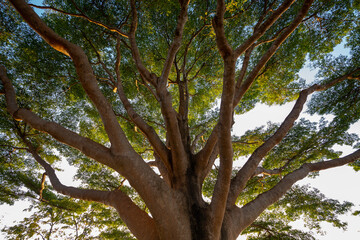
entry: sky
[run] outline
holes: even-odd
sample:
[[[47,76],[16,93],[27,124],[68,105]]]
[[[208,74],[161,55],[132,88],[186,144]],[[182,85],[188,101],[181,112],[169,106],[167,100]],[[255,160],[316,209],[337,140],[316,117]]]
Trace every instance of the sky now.
[[[314,179],[306,178],[297,183],[300,185],[310,184],[310,186],[317,188],[329,198],[333,198],[342,201],[350,201],[355,204],[353,210],[360,210],[360,193],[359,189],[360,177],[360,173],[356,173],[349,167],[345,166],[320,172],[320,176]],[[235,124],[233,130],[234,133],[239,136],[247,130],[266,124],[269,121],[281,123],[290,111],[294,103],[290,103],[283,106],[274,106],[270,107],[263,105],[258,105],[255,109],[244,115],[235,118]],[[341,239],[352,240],[360,239],[360,216],[352,216],[349,214],[340,218],[349,223],[347,231],[335,228],[328,224],[322,224],[324,230],[326,235],[315,234],[316,239],[323,240],[337,240]],[[0,229],[7,225],[13,225],[13,221],[20,221],[25,217],[30,216],[30,212],[24,212],[24,209],[28,206],[28,202],[17,202],[14,206],[0,205]],[[74,169],[67,168],[65,172],[59,172],[59,177],[65,185],[73,185],[71,177],[74,173]],[[300,73],[300,76],[308,81],[313,81],[316,71],[308,68],[304,68]],[[347,50],[341,45],[334,50],[335,55],[340,54],[348,54]],[[360,121],[352,126],[349,132],[360,133]],[[310,116],[304,113],[300,116],[313,120],[320,119],[316,116]],[[343,151],[345,155],[353,151],[348,148],[337,149]],[[293,226],[300,229],[303,228],[303,224],[297,221]],[[0,239],[5,239],[5,235],[0,232]],[[237,239],[242,240],[246,237],[241,236]],[[30,1],[38,5],[39,1]]]

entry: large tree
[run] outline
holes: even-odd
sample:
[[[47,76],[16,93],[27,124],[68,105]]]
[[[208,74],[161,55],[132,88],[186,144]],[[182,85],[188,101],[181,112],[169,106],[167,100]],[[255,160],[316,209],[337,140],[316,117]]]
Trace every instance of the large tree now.
[[[1,100],[1,168],[1,201],[10,203],[19,198],[40,196],[41,204],[35,219],[51,216],[50,226],[75,214],[97,217],[89,226],[103,224],[114,229],[123,223],[137,239],[236,239],[240,233],[258,233],[257,239],[312,239],[311,235],[291,228],[288,223],[304,215],[313,227],[326,220],[342,227],[337,215],[349,210],[350,204],[327,199],[317,191],[295,185],[300,180],[319,171],[348,164],[359,170],[360,150],[356,150],[359,137],[346,131],[360,118],[360,32],[359,15],[360,5],[358,1],[294,0],[193,0],[166,1],[106,0],[45,0],[40,7],[22,0],[1,1]],[[232,134],[235,116],[243,114],[254,108],[257,103],[282,104],[295,101],[293,108],[281,124],[271,123],[267,126],[249,130],[241,137]],[[75,177],[82,182],[80,186],[65,186],[57,176],[56,168],[62,160],[79,169]],[[308,105],[309,113],[323,115],[332,114],[330,120],[321,119],[319,123],[299,118],[307,99],[314,93]],[[308,60],[320,71],[315,82],[300,78],[298,74]],[[350,56],[331,57],[330,53],[345,37]],[[66,197],[104,204],[116,210],[121,221],[100,205],[88,205]],[[334,145],[354,145],[353,153],[341,157],[341,152],[333,150]],[[126,237],[113,232],[101,237]],[[70,215],[57,213],[66,208]],[[37,225],[29,235],[34,235]],[[45,182],[48,177],[51,187]],[[64,224],[78,223],[69,221]]]

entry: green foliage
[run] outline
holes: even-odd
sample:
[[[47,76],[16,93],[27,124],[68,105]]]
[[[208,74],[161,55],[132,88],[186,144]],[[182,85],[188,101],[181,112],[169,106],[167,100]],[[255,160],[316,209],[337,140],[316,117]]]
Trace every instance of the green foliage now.
[[[12,204],[17,200],[33,199],[32,208],[33,215],[15,225],[4,229],[11,240],[39,235],[64,238],[90,239],[90,233],[96,239],[132,239],[131,235],[113,210],[100,205],[71,200],[57,193],[47,183],[43,193],[43,202],[38,202],[43,169],[32,159],[20,137],[25,135],[45,160],[60,169],[63,160],[78,169],[74,179],[80,181],[80,187],[104,190],[120,189],[131,197],[140,208],[147,208],[139,195],[128,185],[123,177],[75,150],[32,128],[24,123],[13,120],[6,111],[4,98],[0,95],[0,204]],[[360,65],[360,46],[359,1],[315,1],[304,21],[281,46],[267,63],[235,110],[235,114],[243,114],[253,109],[258,102],[270,105],[287,103],[297,98],[299,91],[308,85],[310,79],[301,79],[298,74],[308,60],[314,68],[320,69],[315,82],[326,83]],[[5,65],[16,90],[19,105],[35,112],[42,118],[56,122],[67,128],[106,146],[110,145],[99,115],[80,84],[71,59],[54,50],[23,22],[7,1],[0,1],[0,64]],[[262,167],[272,170],[281,169],[281,174],[253,176],[236,202],[243,206],[277,184],[284,175],[296,169],[304,163],[312,163],[339,157],[341,153],[332,149],[336,145],[360,146],[358,135],[347,133],[350,126],[360,119],[360,81],[354,79],[345,81],[312,97],[308,106],[308,113],[334,117],[329,123],[323,119],[316,123],[303,119],[297,122],[290,132],[261,162]],[[45,9],[41,18],[61,36],[83,48],[87,55],[102,91],[111,104],[125,133],[133,147],[146,160],[153,160],[153,152],[149,143],[132,122],[120,100],[114,91],[115,86],[112,79],[115,75],[116,43],[120,39],[121,62],[119,70],[125,93],[137,113],[155,130],[162,140],[166,142],[165,124],[158,102],[149,89],[153,90],[136,70],[127,39],[118,36],[113,32],[80,18],[73,17]],[[201,135],[195,146],[195,152],[201,150],[219,118],[219,101],[222,91],[223,63],[216,46],[215,34],[211,25],[216,9],[216,1],[193,0],[190,4],[181,47],[177,54],[169,78],[169,90],[172,95],[172,103],[176,111],[180,104],[179,83],[187,81],[189,100],[188,122],[191,142]],[[322,221],[330,222],[336,227],[346,227],[337,217],[350,209],[351,204],[325,198],[319,191],[304,187],[294,187],[282,200],[275,204],[243,233],[249,235],[248,239],[314,239],[310,233],[299,231],[290,226],[290,222],[303,218],[308,228],[318,230]],[[178,1],[137,1],[139,21],[136,38],[143,63],[152,72],[160,76],[175,30],[179,8]],[[252,33],[262,15],[265,4],[272,2],[275,10],[282,1],[264,1],[226,0],[225,31],[230,45],[235,48],[245,41]],[[89,1],[74,0],[78,7],[68,1],[56,0],[45,0],[44,4],[72,13],[80,14],[79,9],[89,17],[112,27],[121,27],[125,33],[129,30],[130,8],[128,0]],[[248,157],[278,129],[279,124],[269,122],[266,126],[249,130],[242,136],[233,136],[234,160],[241,162]],[[272,44],[271,39],[292,22],[303,1],[295,1],[292,7],[258,40],[259,46],[254,49],[245,75],[245,79]],[[215,167],[207,177],[202,187],[204,196],[210,200],[218,173]],[[332,57],[330,53],[342,40],[350,50],[350,56]],[[360,170],[360,160],[352,164],[355,170]],[[244,59],[242,55],[238,62],[238,74]],[[46,226],[54,226],[51,232]]]

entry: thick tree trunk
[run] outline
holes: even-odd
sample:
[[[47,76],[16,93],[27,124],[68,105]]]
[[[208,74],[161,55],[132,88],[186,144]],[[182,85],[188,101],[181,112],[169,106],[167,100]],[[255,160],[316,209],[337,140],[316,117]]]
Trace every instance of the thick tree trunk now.
[[[187,191],[186,195],[188,203],[188,211],[191,227],[191,231],[192,239],[208,239],[209,231],[209,224],[208,220],[210,216],[209,205],[204,201],[202,197],[201,186],[202,186],[199,178],[194,175],[193,171],[189,170],[187,174],[187,180],[188,178],[187,187]]]

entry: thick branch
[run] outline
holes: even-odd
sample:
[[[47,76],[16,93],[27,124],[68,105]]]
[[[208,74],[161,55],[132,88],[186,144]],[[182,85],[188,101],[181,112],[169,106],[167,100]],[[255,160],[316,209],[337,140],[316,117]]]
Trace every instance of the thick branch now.
[[[250,202],[244,206],[240,209],[238,207],[235,211],[242,214],[240,215],[246,216],[245,218],[246,220],[242,222],[242,224],[238,226],[237,232],[239,233],[252,223],[266,208],[280,199],[293,185],[293,184],[307,176],[310,172],[314,172],[335,167],[342,166],[360,159],[360,150],[358,150],[344,157],[322,162],[314,163],[306,163],[301,167],[285,176],[276,186],[266,192],[261,194],[254,200]]]
[[[161,175],[165,181],[170,187],[171,185],[171,175],[170,177],[171,171],[169,171],[163,162],[155,152],[154,154],[154,159],[155,157],[154,166],[156,166],[157,167]]]
[[[205,145],[195,156],[196,161],[197,163],[196,168],[198,172],[200,172],[208,165],[209,159],[218,141],[218,137],[219,125],[217,124],[212,131],[208,139],[205,144]]]
[[[87,57],[82,49],[61,37],[46,25],[33,10],[24,0],[10,0],[10,1],[26,22],[51,46],[55,49],[67,55],[71,56],[81,83],[85,91],[96,107],[102,119],[106,131],[112,145],[112,150],[118,153],[125,150],[128,151],[132,149],[125,136],[118,122],[110,104],[100,90],[97,84],[96,78]]]
[[[73,187],[69,187],[62,184],[58,178],[56,174],[54,169],[44,160],[40,157],[32,145],[28,141],[24,139],[25,144],[28,146],[30,152],[34,158],[46,171],[46,173],[49,178],[52,185],[56,191],[65,195],[75,198],[90,201],[94,201],[106,204],[106,205],[110,205],[110,200],[109,202],[110,195],[114,193],[111,191],[102,191],[98,190],[82,189]]]
[[[233,51],[227,40],[225,35],[224,22],[224,16],[226,9],[225,1],[223,0],[217,0],[217,5],[216,14],[212,22],[213,26],[216,36],[216,41],[218,49],[220,54],[224,59],[233,54]]]
[[[179,183],[180,185],[183,180],[187,169],[187,156],[184,145],[182,141],[182,136],[179,125],[176,112],[172,105],[172,99],[170,94],[167,89],[167,85],[168,79],[172,66],[174,62],[175,56],[181,45],[181,43],[184,27],[187,20],[187,13],[188,1],[180,1],[181,10],[178,19],[174,38],[170,47],[168,53],[162,72],[161,76],[158,81],[156,88],[157,93],[160,99],[160,103],[161,109],[164,119],[166,126],[168,139],[170,143],[171,150],[174,175],[177,178],[182,179]]]
[[[87,138],[81,136],[67,129],[56,123],[47,121],[42,119],[38,116],[29,110],[21,108],[17,105],[15,93],[13,86],[7,76],[4,67],[0,65],[0,78],[4,86],[5,91],[5,95],[7,107],[8,112],[12,115],[14,119],[19,120],[23,120],[27,123],[34,128],[44,132],[46,132],[53,136],[57,140],[75,148],[79,150],[89,157],[95,159],[100,162],[114,169],[118,168],[113,164],[111,153],[109,149]]]
[[[201,138],[206,132],[204,129],[203,131],[202,131],[198,134],[197,134],[191,144],[190,149],[193,155],[195,153],[196,147],[198,143]]]
[[[168,171],[171,169],[169,158],[169,151],[165,145],[161,140],[153,128],[145,122],[137,112],[133,108],[130,102],[126,96],[123,88],[122,81],[120,74],[120,42],[118,38],[116,47],[117,53],[117,61],[116,59],[115,69],[117,81],[117,91],[118,95],[122,102],[127,112],[133,123],[143,132],[158,155],[165,165]]]
[[[231,135],[231,129],[233,122],[233,99],[235,91],[235,66],[236,62],[231,56],[224,59],[223,91],[221,99],[219,123],[218,140],[220,163],[218,177],[215,184],[212,200],[210,206],[213,214],[212,218],[214,229],[214,235],[216,238],[220,235],[222,223],[225,212],[228,192],[230,184],[232,169],[233,157],[233,153]]]
[[[158,239],[158,236],[154,220],[145,212],[135,205],[129,197],[120,190],[110,191],[105,191],[89,189],[82,189],[63,185],[58,178],[53,167],[40,157],[32,145],[24,137],[23,140],[28,147],[30,152],[34,158],[46,171],[47,176],[48,176],[53,187],[58,192],[71,197],[88,201],[94,201],[113,206],[118,212],[120,217],[125,223],[131,232],[139,239]]]
[[[200,180],[202,183],[204,180],[211,170],[213,166],[215,161],[218,157],[219,151],[218,144],[216,144],[211,154],[208,159],[207,165],[206,165],[204,170],[201,171]]]
[[[321,91],[325,90],[346,79],[351,78],[352,75],[360,71],[360,67],[349,73],[335,79],[326,84],[322,85],[314,85],[302,91],[292,110],[289,114],[276,132],[258,148],[254,152],[232,181],[231,188],[229,195],[228,204],[229,206],[234,205],[237,197],[244,188],[246,184],[249,179],[254,173],[258,165],[262,159],[267,153],[283,139],[294,124],[294,123],[299,116],[305,103],[308,96],[309,95],[316,91]]]
[[[266,141],[258,148],[254,152],[232,181],[231,188],[229,195],[229,205],[233,205],[235,202],[238,195],[242,190],[245,186],[250,177],[253,175],[259,163],[262,159],[272,148],[278,144],[292,127],[295,121],[299,116],[302,110],[308,96],[309,92],[304,90],[301,93],[292,110],[289,114],[276,132]]]

